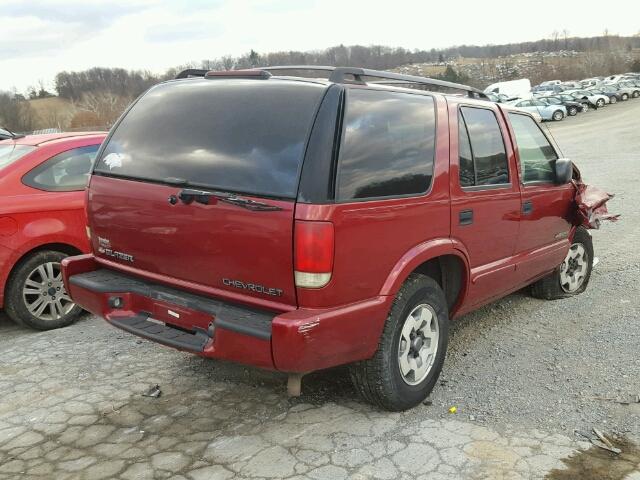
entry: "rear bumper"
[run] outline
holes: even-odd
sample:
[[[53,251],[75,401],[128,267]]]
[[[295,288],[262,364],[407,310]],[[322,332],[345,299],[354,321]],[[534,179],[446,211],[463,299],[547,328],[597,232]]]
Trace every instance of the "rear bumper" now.
[[[63,261],[63,273],[66,287],[74,301],[87,310],[104,318],[113,325],[134,334],[168,346],[207,357],[224,359],[250,365],[289,372],[307,372],[370,358],[374,353],[393,297],[381,296],[353,304],[327,309],[299,309],[283,313],[256,309],[188,292],[105,268],[96,261],[91,254],[68,258]],[[121,305],[115,306],[116,298],[120,299]]]

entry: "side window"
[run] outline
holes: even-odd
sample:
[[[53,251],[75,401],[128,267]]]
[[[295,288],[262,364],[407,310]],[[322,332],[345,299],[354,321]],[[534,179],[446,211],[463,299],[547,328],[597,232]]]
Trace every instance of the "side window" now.
[[[429,188],[432,180],[435,145],[435,111],[433,98],[428,96],[393,92],[354,89],[348,91],[342,144],[339,155],[337,183],[337,197],[339,201],[368,198],[385,197],[425,193]]]
[[[467,128],[461,115],[459,117],[459,154],[460,176],[460,185],[463,187],[475,186],[475,170]]]
[[[82,190],[86,186],[90,170],[94,159],[100,145],[90,145],[92,146],[80,147],[66,151],[52,157],[37,167],[32,170],[23,177],[23,182],[27,185],[41,190],[52,191],[71,191]]]
[[[523,182],[555,182],[555,161],[558,157],[554,149],[536,123],[531,117],[524,115],[513,113],[509,113],[510,121],[514,131],[520,162],[522,172]]]
[[[461,107],[459,118],[459,128],[462,138],[459,143],[460,155],[460,182],[462,187],[500,185],[509,183],[508,161],[501,131],[495,115],[493,111],[481,108]],[[465,152],[467,141],[469,146],[470,154]],[[474,168],[472,174],[469,165]],[[468,133],[468,139],[463,137]],[[474,160],[469,163],[469,157]],[[467,158],[462,157],[466,154]]]

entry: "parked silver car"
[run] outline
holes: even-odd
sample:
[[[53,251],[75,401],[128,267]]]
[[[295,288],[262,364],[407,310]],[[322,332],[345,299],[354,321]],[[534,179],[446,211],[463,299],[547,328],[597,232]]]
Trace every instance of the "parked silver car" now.
[[[522,99],[508,102],[508,104],[521,109],[530,113],[539,114],[543,120],[550,120],[559,121],[564,119],[567,115],[566,107],[562,105],[551,105],[542,100],[534,98],[530,99]]]

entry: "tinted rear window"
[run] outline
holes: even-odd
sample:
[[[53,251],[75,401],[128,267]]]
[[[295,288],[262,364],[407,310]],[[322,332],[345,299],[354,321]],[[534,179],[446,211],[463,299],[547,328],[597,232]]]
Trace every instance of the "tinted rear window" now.
[[[344,138],[339,157],[338,188],[338,199],[344,201],[359,199],[419,194],[428,191],[432,179],[435,144],[435,112],[433,98],[429,96],[381,91],[355,89],[349,91],[344,122]]]
[[[133,107],[118,126],[108,142],[94,170],[108,174],[158,181],[169,178],[179,178],[199,186],[228,191],[280,197],[295,197],[300,169],[307,139],[317,108],[326,89],[323,85],[290,81],[260,80],[216,80],[198,79],[158,85],[145,94]]]

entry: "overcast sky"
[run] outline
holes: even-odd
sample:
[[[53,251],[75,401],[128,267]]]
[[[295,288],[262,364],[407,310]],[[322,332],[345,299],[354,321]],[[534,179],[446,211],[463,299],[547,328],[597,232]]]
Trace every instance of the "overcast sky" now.
[[[600,12],[585,1],[565,0],[504,1],[500,0],[415,1],[289,0],[260,1],[256,0],[28,0],[0,0],[0,90],[15,87],[21,92],[40,79],[50,83],[57,72],[64,70],[81,70],[96,66],[144,69],[160,72],[169,67],[228,54],[239,55],[253,49],[259,52],[320,49],[339,44],[378,44],[426,49],[465,44],[495,44],[548,38],[554,30],[568,30],[571,36],[601,35],[606,28],[611,34],[632,35],[640,31],[640,0],[618,0],[611,9],[605,2]]]

